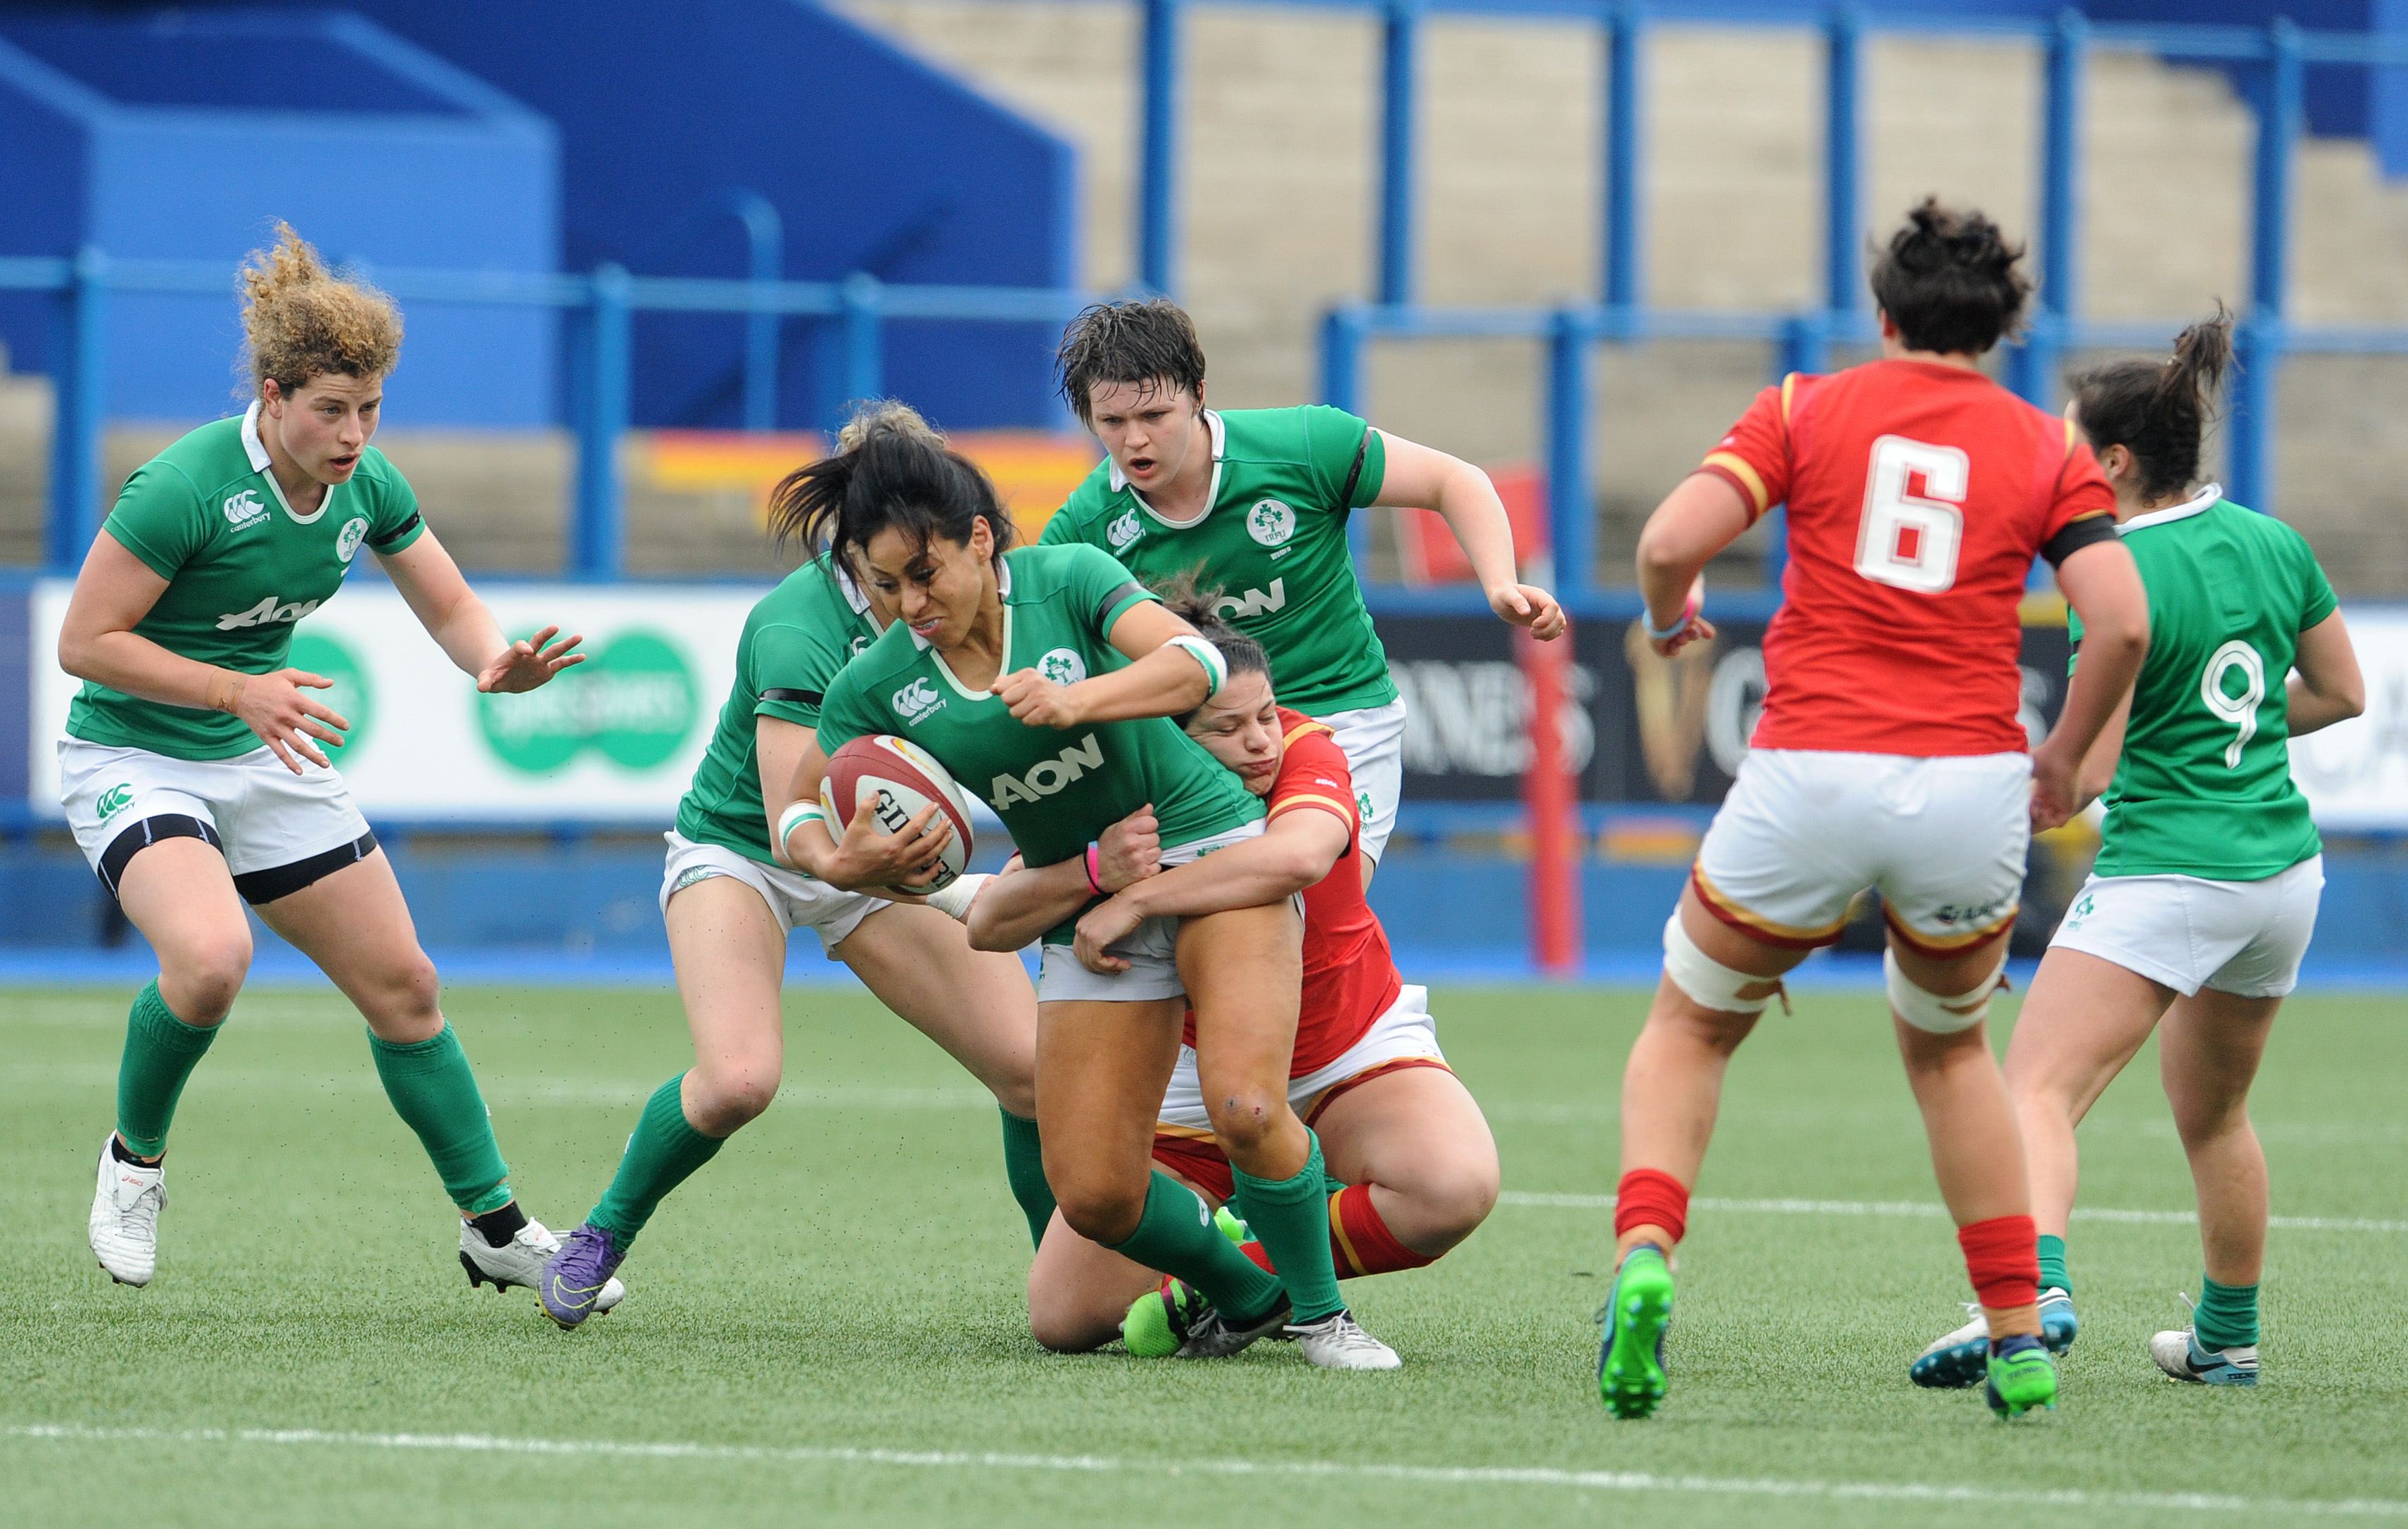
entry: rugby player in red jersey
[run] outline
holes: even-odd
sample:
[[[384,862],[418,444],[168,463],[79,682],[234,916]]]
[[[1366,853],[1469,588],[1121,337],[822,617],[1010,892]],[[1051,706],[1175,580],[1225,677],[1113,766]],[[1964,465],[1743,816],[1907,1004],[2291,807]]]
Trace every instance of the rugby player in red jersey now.
[[[1101,902],[1096,892],[1124,879],[1112,867],[1141,862],[1150,828],[1142,815],[1116,826],[1097,853],[1096,880],[1077,860],[1034,872],[1013,869],[979,890],[968,915],[973,945],[1008,948],[1090,905],[1077,927],[1077,956],[1097,973],[1123,965],[1106,950],[1152,917],[1194,914],[1300,892],[1305,911],[1299,1021],[1289,1068],[1291,1106],[1320,1134],[1332,1181],[1326,1187],[1333,1261],[1340,1278],[1427,1265],[1469,1235],[1494,1205],[1500,1178],[1495,1144],[1475,1102],[1444,1063],[1423,987],[1403,984],[1362,886],[1360,820],[1349,765],[1326,725],[1277,704],[1262,648],[1214,617],[1211,597],[1175,588],[1166,602],[1221,650],[1230,671],[1223,689],[1182,723],[1190,736],[1268,801],[1266,833],[1170,871],[1133,880]],[[1079,1236],[1058,1219],[1041,1246],[1029,1277],[1031,1330],[1048,1349],[1077,1352],[1124,1335],[1133,1354],[1180,1353],[1201,1300],[1190,1288]],[[1215,1143],[1197,1066],[1192,1019],[1156,1126],[1154,1159],[1214,1209],[1231,1197],[1231,1166]],[[1356,1367],[1389,1367],[1398,1362],[1383,1346]],[[1257,1243],[1244,1248],[1268,1266]]]
[[[2132,683],[2148,642],[2147,600],[2131,558],[2115,538],[2114,493],[2069,423],[2019,400],[1980,372],[1977,359],[2013,329],[2028,291],[2014,250],[1985,217],[1925,202],[1879,255],[1870,281],[1881,310],[1882,358],[1828,376],[1793,375],[1768,390],[1648,521],[1637,553],[1648,638],[1660,656],[1713,633],[1701,613],[1703,566],[1775,504],[1788,505],[1784,601],[1764,641],[1769,689],[1760,724],[1665,933],[1665,974],[1624,1075],[1616,1286],[1605,1311],[1598,1385],[1617,1417],[1647,1416],[1663,1398],[1662,1338],[1674,1295],[1670,1262],[1711,1134],[1727,1062],[1799,960],[1839,939],[1850,900],[1867,886],[1880,889],[1889,931],[1885,981],[1901,1056],[1924,1118],[1937,1176],[1991,1332],[1988,1400],[2002,1417],[2054,1405],[2057,1382],[2039,1312],[2034,1232],[2019,1136],[1982,1020],[2003,969],[2032,823],[2053,827],[2071,813],[2076,768]],[[2019,603],[2035,555],[2046,557],[2085,628],[2082,659],[2055,732],[2030,754],[2019,721]]]

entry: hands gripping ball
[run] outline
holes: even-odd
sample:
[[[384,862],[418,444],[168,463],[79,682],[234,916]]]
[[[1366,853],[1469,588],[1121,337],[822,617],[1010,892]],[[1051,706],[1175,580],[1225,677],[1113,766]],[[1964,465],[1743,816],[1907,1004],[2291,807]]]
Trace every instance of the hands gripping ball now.
[[[937,891],[954,882],[967,867],[973,846],[968,800],[944,767],[928,753],[905,739],[890,735],[858,736],[840,746],[829,760],[822,780],[821,798],[834,834],[842,835],[857,808],[869,810],[875,829],[889,835],[904,830],[914,817],[932,805],[939,809],[939,820],[949,823],[953,832],[937,858],[938,873],[924,885],[904,889],[922,894]]]

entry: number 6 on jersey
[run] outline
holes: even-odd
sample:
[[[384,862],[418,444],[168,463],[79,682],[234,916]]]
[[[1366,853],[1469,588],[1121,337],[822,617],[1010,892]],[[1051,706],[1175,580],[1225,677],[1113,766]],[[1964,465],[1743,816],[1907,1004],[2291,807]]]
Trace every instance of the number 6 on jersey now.
[[[1970,458],[1963,450],[1885,434],[1874,440],[1870,456],[1855,570],[1873,582],[1918,593],[1936,594],[1949,590],[1955,584],[1963,531],[1962,506],[1970,486]],[[1909,492],[1918,476],[1922,493]]]

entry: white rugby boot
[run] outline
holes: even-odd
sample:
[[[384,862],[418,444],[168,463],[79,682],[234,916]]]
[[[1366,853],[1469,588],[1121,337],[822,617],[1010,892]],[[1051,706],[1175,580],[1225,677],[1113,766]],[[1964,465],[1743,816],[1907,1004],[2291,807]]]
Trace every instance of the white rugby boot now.
[[[2193,1330],[2158,1332],[2149,1340],[2151,1357],[2172,1380],[2209,1385],[2254,1387],[2258,1382],[2259,1368],[2258,1347],[2254,1345],[2210,1350],[2200,1344]]]
[[[138,1288],[146,1286],[155,1275],[157,1219],[165,1203],[163,1163],[150,1166],[120,1161],[114,1153],[115,1133],[113,1130],[101,1145],[97,1167],[96,1190],[88,1223],[89,1242],[100,1264],[115,1282]]]
[[[1401,1367],[1401,1359],[1393,1349],[1362,1328],[1345,1308],[1313,1323],[1286,1325],[1284,1335],[1295,1340],[1304,1357],[1315,1366],[1344,1370],[1391,1370]]]
[[[540,1291],[542,1271],[561,1247],[559,1239],[539,1222],[530,1219],[505,1247],[493,1247],[470,1221],[461,1221],[460,1261],[474,1289],[490,1282],[498,1293],[516,1285]],[[615,1277],[609,1279],[593,1304],[593,1314],[605,1314],[625,1298],[624,1287]]]

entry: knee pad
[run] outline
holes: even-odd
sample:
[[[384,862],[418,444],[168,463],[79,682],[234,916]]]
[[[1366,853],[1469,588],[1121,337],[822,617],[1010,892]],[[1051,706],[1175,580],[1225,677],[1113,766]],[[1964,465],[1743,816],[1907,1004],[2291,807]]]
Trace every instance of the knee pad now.
[[[2005,958],[1986,978],[1967,993],[1950,996],[1932,993],[1907,980],[1893,952],[1885,952],[1885,974],[1888,999],[1897,1014],[1914,1028],[1936,1034],[1952,1034],[1970,1029],[1986,1018],[1990,996],[2005,978]]]
[[[1759,1017],[1781,990],[1780,981],[1731,969],[1707,956],[1686,933],[1677,906],[1664,929],[1665,974],[1683,993],[1707,1009]],[[1751,998],[1739,996],[1742,988],[1760,986],[1771,982],[1775,992]]]

